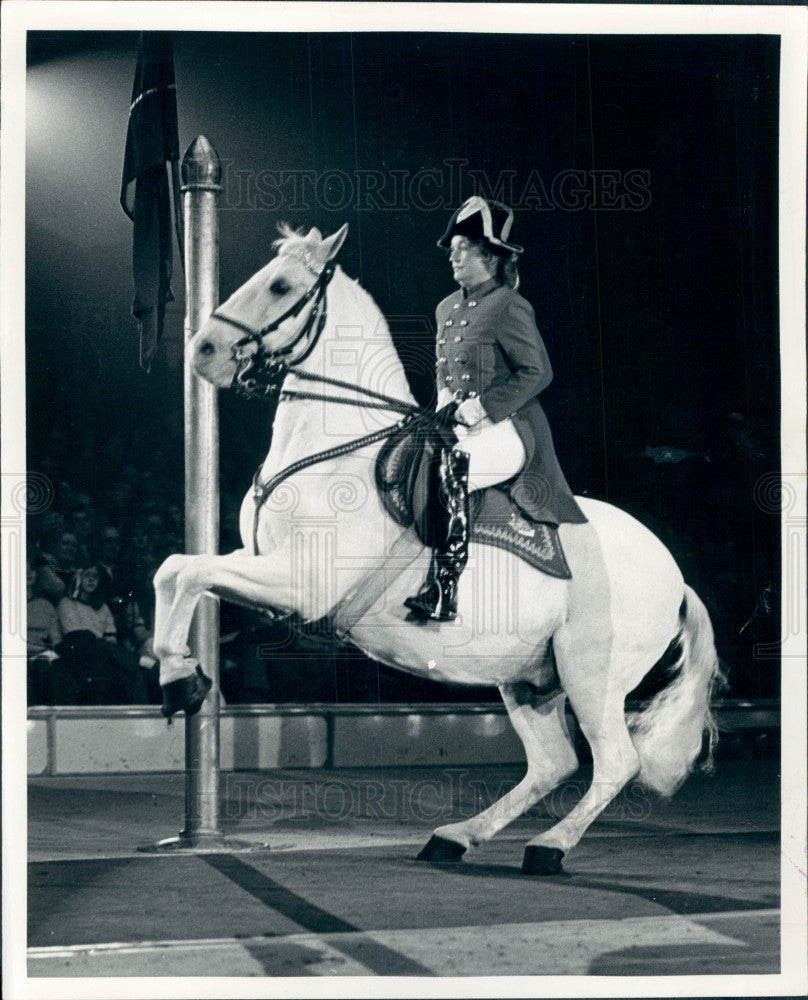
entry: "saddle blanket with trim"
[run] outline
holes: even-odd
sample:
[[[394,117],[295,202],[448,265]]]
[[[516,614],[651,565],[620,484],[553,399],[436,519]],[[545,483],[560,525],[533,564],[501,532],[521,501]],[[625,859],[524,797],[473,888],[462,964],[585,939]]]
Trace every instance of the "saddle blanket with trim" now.
[[[542,522],[532,522],[525,517],[505,492],[493,487],[471,496],[471,541],[496,546],[518,555],[532,566],[548,575],[568,580],[571,576],[563,551],[556,526]]]
[[[378,456],[376,468],[376,485],[385,507],[396,522],[405,527],[414,526],[421,541],[430,548],[433,544],[433,519],[430,511],[438,490],[438,471],[441,449],[454,443],[454,436],[439,424],[420,423],[405,427],[385,442]],[[498,547],[519,556],[533,567],[553,577],[568,580],[571,576],[555,525],[529,520],[505,491],[497,486],[470,494],[470,540],[474,542]]]

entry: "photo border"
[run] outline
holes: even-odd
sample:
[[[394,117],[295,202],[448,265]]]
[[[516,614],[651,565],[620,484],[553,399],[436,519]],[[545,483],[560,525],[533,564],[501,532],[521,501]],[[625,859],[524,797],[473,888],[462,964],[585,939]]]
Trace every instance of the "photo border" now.
[[[808,54],[808,11],[798,7],[616,4],[272,3],[164,2],[10,2],[3,3],[0,210],[2,229],[0,248],[0,432],[2,436],[2,520],[3,622],[10,621],[10,605],[23,591],[24,567],[12,564],[24,549],[24,521],[14,505],[25,471],[24,266],[25,114],[26,30],[47,30],[310,31],[314,22],[318,31],[397,32],[413,31],[502,33],[585,34],[780,34],[781,72],[779,174],[779,259],[782,480],[795,482],[796,503],[782,516],[783,597],[787,588],[792,608],[801,609],[798,633],[783,632],[782,707],[783,767],[782,782],[782,972],[779,976],[637,977],[501,977],[411,980],[385,976],[373,980],[271,979],[272,991],[287,996],[537,996],[649,996],[798,995],[806,989],[805,848],[806,787],[805,624],[806,591],[805,420],[805,330],[806,90]],[[6,997],[85,997],[266,997],[267,979],[27,979],[26,969],[25,882],[26,860],[26,778],[19,765],[25,754],[25,672],[3,670],[3,977]],[[3,659],[25,655],[23,637],[3,633]],[[794,531],[802,565],[794,566]],[[783,600],[784,625],[789,601]]]

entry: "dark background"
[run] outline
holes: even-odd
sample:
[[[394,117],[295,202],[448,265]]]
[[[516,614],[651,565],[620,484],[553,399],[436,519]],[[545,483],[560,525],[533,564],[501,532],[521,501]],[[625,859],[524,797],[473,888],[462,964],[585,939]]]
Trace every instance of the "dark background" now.
[[[434,246],[453,208],[472,193],[502,197],[517,211],[512,238],[524,246],[521,291],[534,306],[556,377],[543,397],[561,462],[575,493],[606,499],[630,511],[662,537],[710,609],[734,695],[770,696],[778,692],[778,661],[753,654],[754,643],[774,640],[779,582],[779,512],[759,501],[761,478],[779,470],[779,343],[777,293],[777,140],[779,39],[765,36],[568,36],[444,34],[174,34],[174,40],[181,149],[202,133],[214,144],[225,166],[220,255],[222,299],[268,260],[278,221],[332,232],[347,219],[352,229],[339,259],[386,313],[418,398],[430,402],[433,306],[453,288],[444,254]],[[136,33],[29,33],[26,318],[29,468],[49,476],[59,489],[85,490],[101,518],[127,478],[134,498],[182,502],[182,270],[177,262],[163,345],[149,376],[140,371],[131,300],[131,224],[117,203],[137,44]],[[255,657],[267,677],[253,696],[268,700],[392,699],[480,697],[391,673],[317,636],[299,639],[265,633]],[[233,516],[269,443],[272,408],[220,393],[223,547],[234,547]]]

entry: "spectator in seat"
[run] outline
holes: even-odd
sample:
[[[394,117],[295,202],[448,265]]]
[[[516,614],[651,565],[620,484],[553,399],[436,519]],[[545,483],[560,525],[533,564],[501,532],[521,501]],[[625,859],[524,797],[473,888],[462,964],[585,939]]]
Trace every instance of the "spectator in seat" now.
[[[95,563],[99,572],[99,593],[104,601],[109,607],[115,620],[119,639],[121,638],[125,606],[131,595],[131,584],[121,563],[121,537],[119,529],[115,525],[109,524],[101,528],[94,547]]]
[[[77,555],[78,565],[86,565],[90,558],[91,537],[93,529],[92,504],[89,495],[82,493],[77,493],[74,498],[73,504],[67,519],[67,530],[73,533],[77,542]]]
[[[33,561],[29,557],[27,564],[27,655],[28,681],[28,704],[53,704],[53,695],[51,678],[53,661],[59,659],[55,649],[61,641],[62,635],[56,610],[51,602],[36,591],[37,572]]]
[[[144,672],[141,677],[148,701],[158,703],[162,700],[156,669],[158,662],[154,656],[152,644],[153,634],[147,627],[134,591],[134,585],[121,560],[121,536],[117,527],[109,523],[101,529],[96,545],[98,567],[100,578],[99,591],[112,613],[115,623],[119,645],[132,653],[138,662],[139,672]]]
[[[63,639],[58,651],[63,661],[61,698],[68,698],[68,704],[80,700],[110,704],[130,704],[134,701],[137,676],[136,664],[129,650],[118,646],[117,631],[112,613],[99,592],[100,573],[97,566],[92,565],[77,572],[69,593],[60,601],[57,610]]]
[[[128,549],[121,561],[134,598],[147,628],[153,626],[154,601],[153,578],[163,559],[154,550],[152,542],[152,532],[145,518],[135,522],[130,533]]]
[[[61,526],[44,540],[37,566],[37,586],[41,594],[56,604],[65,596],[69,584],[75,576],[77,565],[78,541],[74,533]]]

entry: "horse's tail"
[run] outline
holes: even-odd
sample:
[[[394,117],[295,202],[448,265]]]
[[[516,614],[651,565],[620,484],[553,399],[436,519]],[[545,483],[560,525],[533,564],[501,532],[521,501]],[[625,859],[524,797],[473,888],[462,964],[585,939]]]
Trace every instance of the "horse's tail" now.
[[[629,724],[634,745],[640,759],[640,770],[636,779],[649,788],[666,797],[672,795],[687,778],[702,748],[705,732],[708,739],[707,756],[702,766],[708,770],[712,767],[712,753],[718,737],[717,727],[710,706],[713,689],[722,683],[722,675],[714,643],[714,634],[707,610],[695,591],[685,586],[685,611],[678,638],[680,656],[671,670],[672,679]]]

